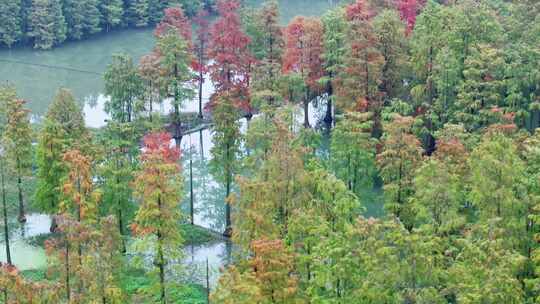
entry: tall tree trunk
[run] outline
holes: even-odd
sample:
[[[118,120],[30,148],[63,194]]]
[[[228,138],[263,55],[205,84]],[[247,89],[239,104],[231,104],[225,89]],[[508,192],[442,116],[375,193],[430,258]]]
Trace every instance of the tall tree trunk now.
[[[124,254],[127,252],[125,240],[124,229],[123,218],[122,209],[120,208],[118,208],[118,227],[120,235],[121,240],[122,252]]]
[[[162,245],[163,243],[163,236],[161,232],[161,228],[158,228],[157,233],[157,260],[156,264],[159,270],[160,286],[160,304],[167,304],[166,297],[165,274],[165,267],[164,263],[165,263]],[[158,208],[161,215],[161,207],[162,205],[161,200],[161,196],[158,196]]]
[[[165,276],[165,272],[164,259],[162,245],[161,246],[162,240],[162,236],[161,231],[158,230],[157,235],[158,233],[158,260],[159,258],[158,265],[159,269],[160,285],[160,303],[162,304],[167,304],[166,297]]]
[[[2,193],[3,212],[4,230],[4,237],[7,262],[10,265],[12,265],[10,246],[9,239],[9,234],[8,223],[6,191],[4,175],[4,171],[3,160],[0,160],[2,166],[0,169]]]
[[[332,107],[333,87],[332,82],[333,81],[329,80],[326,85],[327,99],[327,105],[326,114],[324,120],[324,122],[328,124],[329,125],[331,124],[333,120],[332,113]],[[332,75],[330,75],[330,79],[332,79]]]
[[[190,217],[191,225],[194,225],[194,198],[193,179],[193,162],[192,157],[193,153],[191,149],[190,154]]]
[[[65,281],[66,287],[66,294],[67,302],[70,303],[71,295],[70,276],[70,271],[69,252],[69,247],[70,245],[68,239],[67,241],[67,236],[65,236],[66,240],[65,241],[65,265],[66,277]]]
[[[24,205],[23,191],[22,184],[22,179],[20,169],[20,165],[18,165],[19,169],[18,170],[18,180],[17,185],[18,189],[19,207],[19,214],[18,218],[19,222],[24,223],[26,222],[26,219]],[[19,163],[18,159],[17,162]]]
[[[201,68],[199,72],[199,90],[198,94],[199,100],[199,118],[202,119],[203,119],[203,113],[202,109],[203,99],[203,87],[204,75]]]
[[[226,203],[225,201],[226,212],[225,217],[226,215],[226,228],[224,234],[224,236],[230,237],[232,234],[231,207],[230,209],[229,198],[231,187],[231,177],[232,173],[229,167],[230,166],[230,146],[227,142],[226,151],[226,158],[228,163],[229,161],[229,164],[226,164],[225,181],[226,191]]]

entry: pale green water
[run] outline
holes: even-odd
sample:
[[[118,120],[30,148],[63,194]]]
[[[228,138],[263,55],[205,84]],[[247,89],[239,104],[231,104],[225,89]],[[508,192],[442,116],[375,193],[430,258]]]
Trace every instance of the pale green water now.
[[[59,47],[49,51],[37,51],[28,47],[11,50],[0,50],[0,83],[8,82],[16,86],[20,96],[28,101],[30,108],[35,115],[41,115],[46,111],[47,107],[58,88],[63,87],[71,89],[81,102],[86,101],[96,100],[103,90],[103,83],[102,74],[111,60],[112,53],[127,52],[138,62],[141,56],[149,52],[155,44],[151,29],[131,29],[111,33],[98,35],[86,40],[77,42],[69,42]],[[319,15],[335,4],[337,0],[280,0],[282,23],[286,23],[296,15]],[[263,0],[249,0],[248,3],[252,5],[259,5]],[[96,115],[101,114],[90,113],[86,115]]]

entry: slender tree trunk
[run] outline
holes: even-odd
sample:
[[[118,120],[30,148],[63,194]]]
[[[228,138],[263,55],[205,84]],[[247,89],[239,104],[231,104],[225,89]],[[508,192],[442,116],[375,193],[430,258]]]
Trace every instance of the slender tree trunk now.
[[[210,292],[209,275],[209,262],[207,257],[206,262],[206,291],[207,303],[210,304]]]
[[[166,298],[165,273],[165,262],[162,245],[163,243],[163,236],[161,230],[161,226],[157,231],[157,252],[156,257],[157,261],[155,263],[159,270],[160,286],[160,304],[167,304]],[[161,216],[162,204],[160,195],[158,195],[158,207]]]
[[[190,151],[190,215],[191,225],[194,225],[194,198],[193,179],[193,166],[192,155],[192,151]]]
[[[19,207],[19,214],[18,218],[19,222],[24,223],[26,222],[23,193],[22,183],[22,179],[20,169],[20,164],[17,166],[19,167],[18,174],[18,180],[17,185],[18,189]],[[18,159],[16,163],[19,163]]]
[[[165,304],[167,303],[166,298],[165,275],[164,258],[163,253],[162,244],[161,246],[162,240],[162,236],[161,231],[158,230],[158,260],[159,258],[158,265],[159,269],[160,285],[160,302],[161,304]]]
[[[118,208],[118,227],[121,239],[122,252],[124,255],[127,251],[125,242],[124,227],[122,209],[120,208]]]
[[[230,146],[227,142],[226,151],[226,158],[228,163],[225,171],[226,177],[225,175],[226,182],[225,180],[226,192],[226,200],[225,204],[226,210],[226,228],[224,234],[225,236],[229,237],[233,234],[232,233],[231,208],[229,202],[228,197],[229,199],[231,184],[231,177],[232,173],[229,167],[230,165]]]
[[[2,193],[3,212],[4,230],[4,237],[7,262],[10,265],[12,265],[10,246],[9,239],[8,216],[7,213],[7,206],[6,191],[4,175],[4,171],[3,160],[0,160],[2,166],[0,169]]]
[[[65,281],[66,287],[66,294],[67,302],[70,303],[71,294],[70,277],[70,271],[69,252],[69,247],[70,245],[66,235],[65,246],[66,246],[65,251],[65,263],[66,277]]]
[[[204,75],[202,71],[202,68],[200,68],[199,75],[199,90],[198,94],[199,100],[199,118],[202,119],[203,119],[203,112],[202,108],[203,102],[203,87]]]
[[[331,124],[333,120],[332,113],[332,105],[333,87],[331,81],[328,81],[327,86],[327,105],[326,114],[324,120],[324,122],[328,124],[329,125]]]

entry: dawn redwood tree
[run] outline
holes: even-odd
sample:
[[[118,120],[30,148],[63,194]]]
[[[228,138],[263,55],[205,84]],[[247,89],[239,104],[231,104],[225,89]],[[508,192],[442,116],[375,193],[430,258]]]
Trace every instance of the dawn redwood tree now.
[[[24,198],[24,192],[23,179],[31,174],[33,153],[32,146],[33,132],[30,123],[29,110],[25,108],[26,101],[16,98],[11,98],[6,100],[2,106],[5,107],[6,122],[5,129],[2,135],[2,141],[8,163],[8,167],[13,174],[17,181],[19,209],[18,218],[19,222],[26,222]]]
[[[100,26],[102,17],[98,5],[98,0],[64,0],[62,4],[63,13],[66,20],[67,30],[67,38],[75,40],[79,40],[86,36],[100,32],[101,28]]]
[[[501,226],[505,228],[505,233],[508,237],[508,242],[515,248],[525,249],[523,245],[526,230],[527,214],[529,209],[528,202],[523,196],[524,178],[525,167],[517,152],[516,147],[512,139],[498,131],[485,134],[482,141],[471,154],[468,162],[470,169],[470,190],[468,199],[479,209],[480,220],[487,221],[496,217],[502,219]]]
[[[73,215],[76,220],[80,222],[84,221],[94,223],[97,219],[97,207],[102,194],[94,190],[92,168],[92,161],[90,157],[85,155],[80,151],[75,149],[64,152],[63,160],[67,168],[67,174],[62,185],[63,197],[60,208],[62,213],[67,213]]]
[[[279,88],[281,77],[281,68],[284,42],[283,31],[279,23],[279,7],[277,1],[271,0],[265,2],[260,10],[255,12],[250,20],[250,27],[255,34],[250,34],[251,38],[251,49],[254,49],[256,42],[258,51],[255,55],[257,59],[253,72],[251,87],[254,102],[259,109],[265,106],[274,107],[282,99],[279,93]]]
[[[191,46],[192,34],[191,24],[188,18],[184,15],[184,11],[179,7],[172,7],[164,10],[164,15],[160,22],[157,25],[154,33],[156,37],[160,37],[168,34],[170,30],[174,30],[187,41],[189,46]]]
[[[462,202],[459,198],[462,198],[460,191],[464,190],[460,185],[460,177],[452,172],[446,163],[433,158],[426,161],[418,170],[415,174],[414,181],[414,195],[412,200],[418,211],[416,216],[420,223],[427,223],[431,225],[435,234],[441,234],[448,233],[459,220],[458,210]]]
[[[311,99],[319,95],[321,91],[319,81],[323,75],[323,61],[322,57],[323,49],[323,27],[322,23],[319,19],[313,18],[295,17],[289,24],[285,30],[285,49],[283,57],[283,73],[288,74],[295,73],[304,81],[304,94],[302,101],[304,112],[304,128],[310,128],[309,117],[309,104]]]
[[[103,194],[102,210],[105,209],[108,213],[116,216],[117,230],[120,236],[121,248],[124,254],[126,251],[125,238],[127,233],[125,228],[132,217],[133,210],[132,189],[131,184],[134,178],[134,171],[137,164],[135,159],[139,153],[139,135],[136,128],[133,124],[109,122],[105,128],[104,135],[100,144],[104,147],[102,151],[104,155],[101,160],[99,168],[100,175],[103,179],[101,187]]]
[[[59,124],[65,134],[66,145],[69,147],[78,147],[83,146],[89,142],[88,137],[89,137],[89,133],[85,125],[84,115],[80,106],[70,90],[62,88],[60,88],[49,107],[47,112],[45,118]]]
[[[392,98],[402,98],[404,94],[404,89],[403,78],[410,76],[406,74],[408,63],[408,41],[405,36],[406,30],[404,25],[399,18],[396,12],[389,10],[384,10],[373,19],[373,28],[377,41],[377,48],[384,59],[384,63],[381,69],[381,76],[379,88],[384,97],[384,104],[387,105]]]
[[[255,275],[255,279],[261,291],[262,298],[270,302],[279,302],[283,303],[292,302],[299,299],[298,294],[298,280],[294,274],[294,254],[290,253],[283,240],[270,240],[262,239],[251,242],[251,252],[253,252],[253,256],[248,262],[251,270]]]
[[[234,175],[239,172],[239,166],[241,138],[239,116],[239,110],[235,107],[234,98],[225,93],[224,95],[220,96],[217,102],[214,106],[213,115],[214,123],[212,140],[214,145],[211,150],[212,157],[210,165],[212,172],[221,183],[223,183],[225,190],[226,225],[224,235],[230,236],[232,232],[231,211],[231,191]]]
[[[211,106],[219,101],[220,96],[225,94],[234,99],[235,106],[245,112],[248,116],[251,116],[252,108],[250,102],[249,90],[251,66],[254,60],[249,51],[250,38],[243,32],[238,11],[240,5],[238,1],[234,0],[230,1],[220,0],[217,4],[220,17],[211,27],[210,34],[210,42],[208,50],[209,59],[213,61],[208,67],[208,71],[215,88],[215,92],[211,98],[212,100]]]
[[[194,69],[198,74],[197,80],[198,82],[198,90],[199,112],[199,118],[202,119],[203,117],[203,86],[205,79],[205,75],[208,69],[207,65],[208,61],[207,49],[209,44],[210,34],[209,29],[210,25],[207,19],[209,15],[208,11],[204,10],[200,10],[193,20],[193,21],[197,28],[196,30],[194,44],[194,53],[196,57],[196,62],[194,65]]]
[[[4,232],[4,242],[6,253],[6,260],[8,265],[12,265],[10,245],[9,234],[8,211],[6,179],[7,168],[6,161],[6,155],[3,146],[0,152],[0,183],[2,194],[2,204]],[[5,105],[9,101],[17,98],[15,89],[11,87],[8,86],[4,87],[0,87],[0,104]],[[6,108],[2,107],[0,110],[0,136],[5,132],[5,125],[7,121],[6,112]]]
[[[20,41],[23,36],[23,32],[21,16],[21,0],[4,0],[0,2],[0,29],[3,29],[0,32],[0,44],[4,44],[9,48],[14,44]]]
[[[150,133],[144,137],[143,151],[140,157],[140,170],[137,174],[133,184],[136,196],[141,203],[132,226],[133,233],[138,237],[152,242],[153,254],[153,264],[156,270],[151,272],[157,275],[158,279],[155,285],[156,298],[163,304],[168,303],[168,287],[173,283],[166,280],[166,273],[169,261],[181,257],[183,240],[180,234],[178,224],[181,218],[179,204],[181,200],[181,178],[179,161],[180,153],[179,149],[171,147],[171,135],[167,133]],[[147,252],[148,245],[139,248],[143,254]]]
[[[409,199],[413,193],[413,184],[414,172],[419,165],[422,159],[422,150],[420,142],[412,132],[413,118],[396,115],[393,120],[385,126],[385,133],[382,138],[382,150],[377,156],[377,161],[379,168],[380,175],[384,183],[385,197],[385,209],[386,209],[401,220],[408,229],[411,229],[414,218],[414,213],[409,203]]]
[[[155,33],[157,40],[155,51],[159,56],[161,73],[163,79],[164,91],[167,92],[167,96],[173,97],[173,104],[174,111],[172,121],[175,128],[173,136],[179,146],[182,136],[180,114],[180,108],[183,102],[193,97],[194,93],[194,87],[193,82],[195,76],[191,68],[194,61],[192,50],[192,33],[190,24],[182,9],[178,7],[165,9],[165,15],[156,28]]]
[[[75,40],[79,40],[84,36],[83,30],[84,14],[85,10],[84,5],[85,1],[73,0],[63,0],[63,12],[65,17],[67,29],[67,38]]]
[[[345,18],[344,10],[341,8],[337,8],[327,12],[321,19],[324,27],[324,38],[323,42],[324,46],[324,52],[322,56],[324,60],[325,84],[325,89],[327,96],[327,109],[324,121],[329,124],[333,121],[332,112],[332,105],[335,98],[334,93],[334,88],[336,83],[336,79],[341,71],[344,67],[346,51],[346,36],[347,24]]]
[[[37,170],[37,187],[35,195],[35,204],[41,211],[54,216],[60,212],[59,208],[62,194],[61,185],[63,179],[66,173],[66,169],[62,157],[67,146],[66,139],[66,133],[59,123],[51,119],[45,119],[43,126],[39,134],[36,154]],[[56,228],[53,220],[51,227],[51,233]]]
[[[79,149],[79,151],[91,152],[92,148],[90,135],[85,126],[84,117],[82,111],[69,90],[64,89],[60,89],[50,106],[45,116],[43,126],[39,133],[36,156],[37,172],[37,187],[35,195],[36,204],[39,208],[43,212],[53,215],[53,220],[51,224],[51,232],[56,228],[55,216],[60,213],[60,204],[62,197],[62,183],[67,172],[63,158],[65,152],[72,149]]]
[[[373,13],[365,0],[357,0],[356,2],[346,7],[345,15],[349,26],[347,33],[347,51],[345,64],[346,68],[342,70],[341,83],[337,90],[337,94],[344,108],[351,110],[370,111],[374,113],[374,119],[376,124],[375,128],[378,133],[379,125],[380,102],[381,98],[378,86],[381,78],[381,71],[384,63],[384,59],[377,47],[378,40],[373,28],[372,21]]]
[[[272,134],[266,158],[250,178],[238,177],[240,192],[239,197],[236,202],[237,210],[234,219],[233,239],[245,252],[249,252],[251,242],[260,239],[282,239],[286,237],[290,218],[294,216],[293,212],[305,202],[305,185],[306,173],[303,161],[304,152],[295,142],[295,138],[289,129],[289,125],[279,118],[275,118],[272,122]]]
[[[411,33],[414,28],[416,22],[416,18],[419,7],[419,0],[398,0],[397,6],[402,21],[406,23],[407,27],[407,33]]]
[[[172,102],[173,107],[172,120],[175,130],[173,136],[179,146],[182,138],[180,115],[180,110],[182,105],[186,100],[190,100],[195,95],[194,84],[195,75],[190,67],[193,60],[190,46],[192,40],[187,40],[178,34],[176,30],[169,29],[166,35],[159,36],[156,47],[156,51],[160,56],[160,68],[163,79],[162,84],[166,87],[162,89],[173,99]]]
[[[128,2],[127,12],[128,16],[129,24],[133,25],[136,27],[144,27],[148,25],[150,21],[149,14],[149,0],[133,0]]]
[[[62,10],[62,5],[60,0],[32,0],[32,4],[30,8],[30,12],[28,18],[28,25],[29,29],[28,36],[33,39],[34,48],[39,49],[49,49],[56,45],[60,44],[66,40],[67,36],[67,28],[65,19]]]
[[[109,32],[110,30],[119,26],[123,23],[124,17],[124,5],[123,0],[101,0],[99,8],[101,12],[102,18],[102,24],[104,27],[106,32]]]
[[[5,178],[6,173],[5,156],[0,154],[0,185],[2,193],[2,207],[3,215],[2,213],[3,220],[4,244],[6,257],[6,261],[8,265],[12,265],[11,252],[9,233],[9,229],[7,203],[6,183]]]
[[[154,103],[162,104],[163,98],[166,94],[165,84],[164,83],[165,79],[161,76],[160,56],[155,50],[141,57],[138,69],[138,72],[141,78],[143,85],[143,96],[142,100],[144,109],[147,113],[149,120],[153,121]]]
[[[115,54],[112,59],[112,63],[108,66],[104,76],[105,80],[105,92],[110,98],[105,102],[104,109],[114,121],[121,123],[130,123],[138,114],[136,103],[141,97],[143,93],[142,90],[143,89],[142,80],[137,68],[133,62],[132,58],[126,54]]]
[[[365,113],[349,112],[342,120],[337,123],[333,131],[331,141],[331,163],[336,176],[342,180],[347,186],[350,191],[355,193],[361,198],[361,191],[367,187],[372,186],[374,177],[376,173],[375,153],[376,145],[378,141],[371,136],[373,126],[372,113]]]

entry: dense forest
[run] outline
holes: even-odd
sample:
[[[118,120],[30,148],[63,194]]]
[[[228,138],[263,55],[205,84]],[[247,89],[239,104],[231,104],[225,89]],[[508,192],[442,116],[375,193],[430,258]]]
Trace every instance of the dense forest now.
[[[168,7],[176,5],[181,6],[188,16],[194,16],[200,9],[212,10],[215,0],[0,0],[0,46],[10,47],[18,43],[29,43],[38,49],[48,49],[61,44],[67,40],[79,40],[100,32],[108,32],[117,28],[134,27],[144,27],[157,24],[163,17],[163,11]]]
[[[296,17],[283,27],[280,23],[278,1],[269,0],[256,9],[234,0],[212,2],[135,0],[123,1],[0,0],[0,41],[8,47],[19,41],[31,41],[36,48],[49,48],[64,41],[123,26],[144,26],[155,23],[155,48],[138,62],[125,54],[115,54],[105,74],[107,125],[99,129],[86,128],[82,109],[69,89],[60,88],[45,117],[34,121],[12,85],[0,88],[1,130],[0,179],[6,261],[0,270],[0,301],[6,303],[216,303],[233,304],[302,303],[443,304],[540,303],[540,3],[536,0],[346,0],[320,17]],[[219,280],[212,289],[184,280],[182,266],[183,245],[194,238],[193,216],[193,206],[180,206],[185,197],[194,194],[183,187],[180,144],[188,128],[209,125],[213,134],[212,158],[207,163],[225,198],[225,236],[235,246],[233,262],[222,269]],[[24,273],[11,263],[9,230],[14,218],[23,223],[28,208],[53,216],[50,235],[41,242],[48,254],[48,271]],[[382,190],[381,216],[370,216],[365,212],[372,188]],[[183,103],[196,98],[200,104],[198,113],[182,113]],[[214,84],[209,103],[203,103],[203,82]],[[309,112],[313,105],[323,109],[320,123],[313,121]],[[164,103],[171,104],[166,116],[155,109]]]

